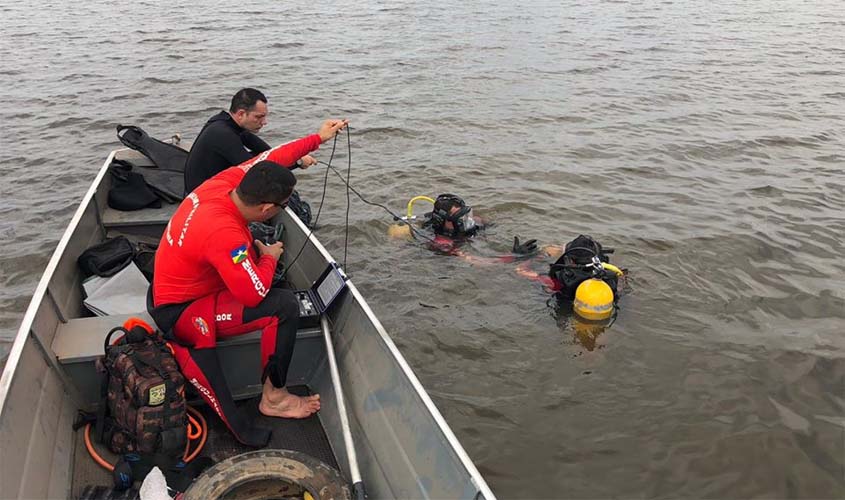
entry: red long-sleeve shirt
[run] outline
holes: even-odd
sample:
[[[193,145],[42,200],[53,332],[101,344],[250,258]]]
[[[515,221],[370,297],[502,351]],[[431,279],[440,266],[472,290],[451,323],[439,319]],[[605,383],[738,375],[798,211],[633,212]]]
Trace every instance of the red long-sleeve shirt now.
[[[245,306],[254,307],[265,297],[271,285],[277,261],[269,255],[259,256],[253,247],[253,240],[246,221],[229,196],[250,168],[259,161],[268,160],[283,165],[292,165],[301,157],[318,148],[321,142],[319,135],[315,134],[271,149],[239,165],[225,170],[202,184],[185,198],[172,217],[162,237],[156,254],[153,284],[154,306],[183,303],[227,289]]]

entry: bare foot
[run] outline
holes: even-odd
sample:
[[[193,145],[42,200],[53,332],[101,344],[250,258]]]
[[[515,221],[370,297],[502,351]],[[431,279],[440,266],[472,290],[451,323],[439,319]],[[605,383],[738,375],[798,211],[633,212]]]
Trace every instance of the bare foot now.
[[[291,394],[286,388],[277,388],[273,387],[268,378],[265,382],[261,400],[259,404],[259,411],[264,415],[275,417],[290,418],[306,418],[320,410],[319,394],[302,397]]]

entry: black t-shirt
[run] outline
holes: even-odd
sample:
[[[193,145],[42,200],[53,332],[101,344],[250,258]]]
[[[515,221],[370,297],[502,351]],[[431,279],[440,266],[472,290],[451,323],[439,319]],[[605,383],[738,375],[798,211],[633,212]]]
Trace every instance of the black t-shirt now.
[[[227,111],[222,111],[208,120],[196,140],[191,150],[185,166],[185,192],[190,193],[206,180],[229,167],[237,165],[271,148],[268,144],[254,134],[238,125]]]

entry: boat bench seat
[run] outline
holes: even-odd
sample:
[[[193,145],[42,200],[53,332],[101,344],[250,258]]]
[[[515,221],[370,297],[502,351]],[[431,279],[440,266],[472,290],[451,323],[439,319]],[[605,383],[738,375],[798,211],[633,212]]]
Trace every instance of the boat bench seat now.
[[[157,327],[150,315],[146,311],[141,313],[82,318],[74,319],[60,325],[53,342],[52,348],[60,363],[64,364],[91,361],[104,354],[103,345],[107,333],[113,328],[121,325],[131,317],[137,317],[147,322],[152,326]],[[260,342],[260,330],[236,337],[221,339],[218,343],[218,348],[224,348],[228,345]]]
[[[127,314],[73,319],[60,325],[53,340],[52,349],[66,373],[76,386],[86,405],[96,405],[99,399],[100,376],[95,368],[95,360],[104,354],[103,345],[107,333],[113,328],[121,325],[130,317],[135,316],[155,325],[147,312],[136,314]],[[238,399],[251,396],[260,393],[260,344],[261,330],[219,340],[216,348],[221,365],[233,394]],[[292,384],[304,384],[316,368],[310,360],[317,358],[322,350],[322,334],[320,328],[299,328],[291,367],[289,371],[288,382]],[[243,369],[250,366],[255,369]]]
[[[163,204],[162,208],[154,209],[150,208],[134,211],[123,211],[114,209],[110,207],[105,208],[102,215],[102,223],[107,228],[126,226],[133,226],[166,225],[175,212],[179,204]]]
[[[112,328],[122,325],[129,317],[137,317],[156,327],[155,323],[147,311],[135,314],[114,315],[101,317],[93,317],[73,319],[59,326],[52,345],[52,349],[61,364],[91,361],[104,354],[103,345],[106,335]],[[229,337],[218,341],[217,348],[223,350],[230,346],[260,343],[261,330],[257,330],[252,332],[234,337]],[[321,335],[319,328],[300,328],[297,334],[297,339],[308,338]]]
[[[177,209],[178,205],[163,204],[160,209],[143,209],[129,212],[119,211],[106,206],[101,217],[101,222],[109,237],[121,235],[128,237],[132,240],[145,241],[149,243],[158,244],[166,225]]]
[[[103,345],[107,333],[113,328],[122,325],[129,317],[138,317],[155,327],[155,323],[145,310],[141,313],[72,319],[66,323],[60,324],[53,341],[52,348],[60,363],[72,363],[88,361],[92,361],[97,357],[104,354]]]

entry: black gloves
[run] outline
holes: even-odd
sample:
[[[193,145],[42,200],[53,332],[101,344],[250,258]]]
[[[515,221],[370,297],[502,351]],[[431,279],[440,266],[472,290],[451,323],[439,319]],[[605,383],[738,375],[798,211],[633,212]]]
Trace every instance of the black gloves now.
[[[527,255],[535,253],[538,249],[536,242],[536,239],[531,239],[521,244],[520,243],[518,236],[514,236],[514,242],[512,252],[515,254],[523,255]]]

